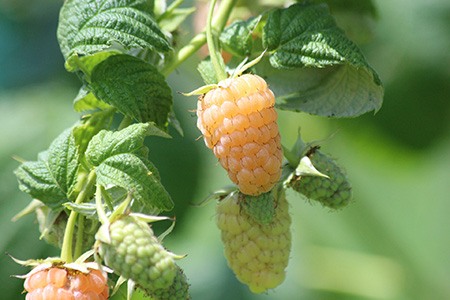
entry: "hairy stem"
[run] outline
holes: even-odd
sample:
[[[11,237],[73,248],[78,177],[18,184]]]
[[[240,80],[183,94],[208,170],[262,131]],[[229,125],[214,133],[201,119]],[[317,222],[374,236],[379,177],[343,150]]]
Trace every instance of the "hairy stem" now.
[[[61,259],[67,262],[73,262],[73,256],[72,252],[73,244],[73,238],[75,226],[78,215],[76,211],[72,210],[69,216],[65,230],[63,242],[61,252]],[[96,178],[96,174],[94,170],[88,174],[87,180],[83,186],[75,201],[75,204],[79,204],[83,202],[90,197],[92,189],[95,183]]]
[[[206,32],[207,43],[210,56],[216,76],[217,80],[220,81],[226,79],[227,76],[223,66],[223,61],[217,48],[217,39],[213,36],[212,27],[212,18],[214,11],[216,0],[212,0],[210,6],[207,19]]]
[[[76,240],[74,252],[74,257],[79,258],[77,257],[81,256],[83,248],[83,239],[85,226],[84,225],[85,221],[85,217],[82,215],[78,215],[78,220],[77,224],[78,226],[76,236]]]

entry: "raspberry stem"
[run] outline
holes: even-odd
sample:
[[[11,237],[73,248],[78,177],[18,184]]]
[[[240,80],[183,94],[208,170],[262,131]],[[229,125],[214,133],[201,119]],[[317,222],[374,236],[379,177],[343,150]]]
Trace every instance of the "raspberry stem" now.
[[[161,70],[162,74],[167,77],[172,72],[182,63],[191,56],[199,50],[207,41],[205,32],[201,32],[192,38],[190,42],[182,48],[174,55],[174,59]],[[237,0],[225,0],[221,2],[221,6],[217,12],[212,27],[215,31],[220,32],[223,30],[234,6],[236,5]]]
[[[212,0],[210,6],[207,19],[206,32],[207,43],[210,56],[216,75],[216,77],[219,82],[227,78],[226,72],[223,67],[223,61],[216,47],[217,40],[214,37],[212,31],[213,30],[212,25],[212,19],[216,2],[216,0]]]
[[[75,226],[78,215],[76,211],[72,210],[69,216],[65,229],[63,242],[61,250],[61,259],[66,262],[73,262],[72,245],[73,247],[73,238]],[[75,204],[79,204],[84,202],[89,197],[92,192],[92,188],[95,184],[96,176],[95,170],[92,170],[88,175],[87,180],[84,184],[82,188],[75,201]]]

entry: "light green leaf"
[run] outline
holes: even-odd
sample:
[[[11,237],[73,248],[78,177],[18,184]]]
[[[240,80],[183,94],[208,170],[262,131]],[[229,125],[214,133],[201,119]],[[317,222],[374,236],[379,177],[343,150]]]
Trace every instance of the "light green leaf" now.
[[[106,109],[111,107],[110,105],[96,98],[94,94],[88,90],[86,86],[84,84],[80,89],[78,94],[77,95],[74,100],[74,110],[78,112],[83,112],[90,111],[98,109]]]
[[[135,57],[127,55],[115,55],[109,57],[97,65],[93,70],[89,87],[98,99],[112,105],[124,114],[140,122],[153,122],[158,126],[162,128],[166,127],[168,123],[168,118],[172,105],[172,93],[170,88],[166,82],[164,76],[160,74],[155,67]]]
[[[144,145],[144,140],[146,136],[151,135],[162,136],[166,137],[169,136],[157,128],[153,124],[145,123],[136,123],[138,124],[133,124],[119,131],[113,132],[106,130],[102,130],[92,138],[88,145],[86,152],[86,157],[89,163],[95,166],[100,165],[103,161],[112,156],[124,153],[132,153],[137,154],[141,157],[146,157],[148,150]]]
[[[14,171],[19,181],[19,188],[34,198],[38,199],[50,207],[55,208],[69,199],[76,182],[78,167],[78,153],[75,145],[75,141],[70,129],[67,129],[53,141],[48,150],[42,153],[38,157],[38,161],[31,161],[25,162]]]
[[[115,55],[121,54],[121,52],[117,50],[112,49],[110,50],[97,52],[92,54],[79,56],[79,54],[75,53],[68,58],[65,63],[65,68],[70,72],[75,72],[80,70],[89,78],[95,66],[109,57]]]
[[[78,147],[78,151],[80,156],[84,156],[86,150],[88,145],[92,138],[94,136],[101,130],[109,128],[115,110],[111,110],[99,111],[88,115],[84,115],[79,123],[73,129],[73,135],[75,139],[76,146]]]
[[[235,21],[230,25],[226,27],[220,36],[220,41],[222,46],[225,50],[233,55],[240,57],[244,57],[250,55],[253,45],[252,34],[261,19],[261,15],[245,21]]]
[[[173,32],[178,29],[178,28],[186,19],[191,14],[196,11],[196,10],[195,6],[190,8],[178,8],[171,10],[169,10],[163,13],[158,20],[158,23],[160,27],[163,31],[169,32]]]
[[[216,76],[213,65],[209,57],[203,60],[198,64],[197,69],[199,72],[203,80],[206,85],[216,84],[218,81],[216,77]]]
[[[301,112],[306,112],[311,114],[329,117],[354,117],[365,113],[372,110],[376,111],[381,107],[383,96],[383,87],[373,84],[371,74],[365,69],[355,69],[348,65],[333,66],[324,68],[300,68],[292,70],[281,70],[272,68],[266,60],[257,65],[256,69],[257,74],[263,76],[276,96],[276,104],[279,109]]]
[[[117,42],[126,47],[131,48],[146,48],[159,51],[168,51],[170,47],[164,35],[159,28],[152,15],[153,5],[153,1],[141,0],[66,0],[61,10],[57,33],[58,39],[63,54],[66,60],[74,53],[83,54],[90,54],[101,51],[110,47],[113,42]]]
[[[139,157],[129,153],[123,153],[108,158],[101,163],[96,169],[97,179],[97,183],[106,186],[115,185],[123,188],[131,192],[137,203],[134,204],[134,211],[142,209],[144,213],[156,214],[163,210],[169,210],[173,208],[173,203],[169,195],[157,177],[152,172],[142,161]]]

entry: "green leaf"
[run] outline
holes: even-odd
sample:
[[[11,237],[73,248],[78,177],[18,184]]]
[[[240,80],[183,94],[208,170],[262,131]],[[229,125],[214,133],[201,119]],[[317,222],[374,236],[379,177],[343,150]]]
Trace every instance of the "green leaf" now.
[[[178,28],[186,19],[191,14],[196,11],[196,10],[195,6],[190,8],[177,8],[172,10],[168,10],[162,14],[158,20],[158,23],[160,27],[163,31],[172,32],[173,32],[178,29]]]
[[[261,14],[260,16],[244,21],[236,21],[231,24],[224,29],[220,36],[220,41],[223,48],[228,52],[235,56],[244,57],[250,55],[253,45],[252,34],[261,19]]]
[[[155,67],[137,58],[127,55],[115,55],[109,57],[97,65],[93,70],[89,87],[98,99],[112,105],[124,114],[140,122],[154,122],[158,126],[162,128],[166,127],[168,122],[168,118],[172,105],[172,93],[170,88],[166,82],[164,76],[160,74]]]
[[[169,195],[157,177],[152,172],[142,161],[139,157],[129,153],[123,153],[108,158],[101,163],[96,169],[97,179],[97,183],[105,186],[114,185],[121,187],[133,193],[133,197],[138,201],[133,206],[137,209],[142,209],[144,213],[156,214],[163,210],[169,210],[173,208],[173,203]]]
[[[333,66],[319,69],[317,68],[300,68],[292,70],[280,70],[271,67],[266,59],[256,66],[256,73],[265,78],[271,89],[276,96],[276,105],[279,109],[301,112],[306,112],[311,114],[329,117],[354,117],[365,113],[372,110],[376,111],[382,106],[383,92],[383,87],[373,84],[371,74],[365,69],[355,69],[348,65]]]
[[[50,207],[55,208],[65,201],[66,195],[59,187],[49,171],[45,162],[41,161],[29,161],[23,163],[20,167],[15,170],[15,174],[18,179],[20,190],[28,194],[32,197],[40,200]]]
[[[377,110],[382,106],[383,90],[380,79],[373,69],[369,66],[359,48],[345,36],[343,32],[337,27],[325,4],[294,4],[288,8],[275,10],[269,16],[264,28],[263,41],[264,45],[271,52],[270,63],[274,68],[283,69],[281,73],[264,66],[266,75],[271,76],[277,88],[270,83],[277,97],[279,108],[296,111],[301,111],[322,116],[351,117],[359,115],[372,110]],[[295,69],[301,67],[315,67],[302,70]]]
[[[34,198],[41,200],[43,203],[53,208],[57,207],[62,203],[69,199],[76,182],[78,167],[78,153],[75,145],[75,141],[70,129],[67,129],[53,141],[48,150],[42,153],[38,157],[38,161],[31,161],[25,162],[14,171],[19,181],[19,188]]]
[[[94,94],[88,90],[86,86],[84,84],[80,89],[78,94],[77,95],[74,100],[74,110],[78,112],[83,112],[90,111],[98,109],[106,109],[111,107],[110,105],[96,98]]]
[[[375,22],[377,18],[377,11],[373,1],[369,0],[314,0],[313,3],[327,3],[333,16],[334,17],[339,28],[343,29],[347,36],[353,41],[357,43],[366,43],[372,39],[374,32]]]
[[[136,123],[138,124],[133,124],[119,131],[113,132],[107,130],[103,130],[93,137],[89,143],[86,152],[86,157],[89,163],[95,166],[100,165],[103,161],[112,156],[125,153],[133,153],[137,154],[141,157],[146,157],[148,150],[144,144],[144,140],[146,136],[151,135],[167,137],[168,135],[157,128],[153,124],[145,123]]]
[[[70,72],[75,72],[81,70],[89,79],[92,72],[96,65],[103,61],[109,57],[115,55],[121,54],[121,52],[116,50],[108,50],[104,51],[97,52],[93,54],[80,56],[79,54],[75,53],[68,58],[65,63],[65,68]]]
[[[198,64],[197,69],[199,72],[203,80],[206,85],[215,84],[218,82],[213,65],[210,59],[210,57],[207,57]]]
[[[114,41],[128,48],[146,48],[158,51],[168,51],[170,47],[163,33],[162,33],[152,15],[153,6],[152,1],[142,0],[66,0],[60,12],[60,16],[57,34],[58,40],[63,54],[66,60],[74,53],[83,54],[90,54],[101,51],[110,47]]]
[[[73,131],[73,135],[75,139],[76,146],[78,147],[78,151],[81,156],[84,156],[86,150],[89,143],[93,137],[103,129],[109,128],[111,123],[114,112],[113,108],[112,110],[100,111],[88,115],[84,115],[81,121],[74,127]]]

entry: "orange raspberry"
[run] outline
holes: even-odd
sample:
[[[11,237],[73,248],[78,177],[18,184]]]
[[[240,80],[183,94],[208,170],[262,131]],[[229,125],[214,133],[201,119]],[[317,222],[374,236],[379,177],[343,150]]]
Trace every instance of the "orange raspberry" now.
[[[281,174],[282,152],[279,132],[277,122],[277,114],[274,108],[275,100],[274,95],[263,78],[252,74],[245,74],[236,78],[229,78],[219,82],[218,87],[211,90],[199,98],[197,109],[198,120],[197,125],[203,135],[205,143],[212,150],[222,166],[226,169],[231,180],[237,184],[242,193],[255,196],[270,191],[280,178]]]
[[[85,274],[77,270],[56,266],[44,268],[38,266],[27,275],[24,283],[24,287],[27,293],[26,300],[35,300],[39,299],[54,300],[99,300],[108,299],[109,291],[107,284],[107,278],[106,273],[95,269],[89,269],[89,272]]]

